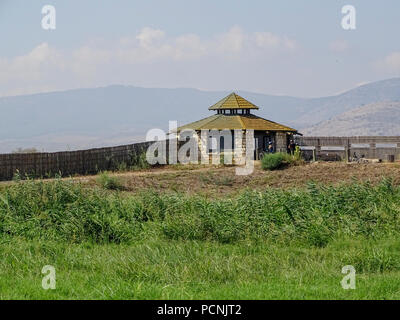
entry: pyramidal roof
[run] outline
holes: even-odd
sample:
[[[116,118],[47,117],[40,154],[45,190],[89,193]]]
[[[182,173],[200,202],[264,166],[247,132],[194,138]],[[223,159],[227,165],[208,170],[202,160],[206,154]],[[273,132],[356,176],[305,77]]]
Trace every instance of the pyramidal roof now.
[[[209,106],[209,110],[233,109],[259,109],[257,106],[243,98],[235,93],[231,93],[231,94],[221,100],[215,104],[210,107]]]
[[[246,130],[269,131],[275,131],[290,132],[298,134],[297,130],[287,126],[257,116],[249,113],[244,114],[232,113],[228,114],[224,113],[219,113],[211,116],[177,128],[176,131],[179,132],[189,129],[198,131],[201,130],[223,130],[227,129],[232,130],[237,129]],[[259,109],[258,107],[241,97],[235,93],[232,93],[209,108],[209,110],[240,109]]]

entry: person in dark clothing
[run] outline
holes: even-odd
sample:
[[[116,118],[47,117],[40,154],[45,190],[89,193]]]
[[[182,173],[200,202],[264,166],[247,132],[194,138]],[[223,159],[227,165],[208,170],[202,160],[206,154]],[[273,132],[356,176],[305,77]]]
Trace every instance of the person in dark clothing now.
[[[294,155],[295,150],[296,146],[295,142],[293,141],[295,140],[290,140],[290,142],[288,148],[291,155]]]
[[[273,153],[274,151],[273,147],[273,143],[271,142],[269,142],[268,147],[268,151],[269,153]]]

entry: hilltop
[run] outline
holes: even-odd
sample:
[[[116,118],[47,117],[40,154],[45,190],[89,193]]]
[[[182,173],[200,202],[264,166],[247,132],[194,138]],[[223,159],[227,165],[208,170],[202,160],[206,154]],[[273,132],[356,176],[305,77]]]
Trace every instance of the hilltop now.
[[[48,151],[70,150],[115,145],[143,141],[148,130],[154,128],[168,129],[168,120],[177,120],[179,126],[209,116],[208,107],[229,93],[228,91],[204,91],[187,88],[168,89],[156,88],[144,88],[116,85],[106,87],[81,89],[21,96],[0,98],[0,108],[2,116],[0,120],[0,152],[10,152],[18,148],[33,148]],[[306,133],[335,135],[337,128],[328,130],[316,125],[338,116],[349,117],[361,107],[367,105],[376,106],[380,111],[382,106],[378,102],[393,102],[400,101],[400,77],[367,84],[335,96],[309,99],[284,96],[277,96],[241,91],[237,92],[260,107],[256,114],[262,117],[288,125]],[[395,131],[395,117],[390,118],[386,117],[386,121],[376,126],[383,128],[381,133],[386,135]],[[359,134],[375,134],[374,124],[370,123],[367,117],[363,123],[363,129]],[[342,132],[347,135],[347,131]]]
[[[337,116],[302,131],[306,135],[333,136],[359,136],[368,135],[381,136],[379,135],[395,136],[400,135],[400,102],[380,102],[366,105],[343,113]]]

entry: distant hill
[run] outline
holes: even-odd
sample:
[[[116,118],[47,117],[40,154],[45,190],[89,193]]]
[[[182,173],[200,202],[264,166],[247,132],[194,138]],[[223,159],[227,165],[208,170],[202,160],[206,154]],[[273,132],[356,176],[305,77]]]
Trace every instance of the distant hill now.
[[[212,114],[207,108],[231,92],[209,92],[193,89],[173,89],[141,88],[116,85],[101,88],[83,89],[22,96],[0,98],[0,108],[2,116],[0,120],[0,152],[7,152],[19,148],[29,148],[34,147],[40,151],[69,150],[132,143],[144,140],[147,131],[154,128],[168,129],[168,120],[175,120],[181,125],[206,117]],[[272,119],[289,122],[285,115],[293,111],[297,116],[303,112],[298,106],[303,99],[239,92],[246,97],[255,102],[261,107],[259,114]]]
[[[344,136],[381,135],[400,135],[400,102],[380,102],[370,104],[345,112],[338,116],[332,118],[302,131],[305,135],[324,136]]]
[[[21,96],[0,98],[0,153],[8,152],[20,148],[35,148],[40,151],[69,150],[131,143],[144,140],[146,132],[152,128],[168,129],[168,120],[177,120],[179,125],[209,116],[211,112],[207,110],[210,105],[227,95],[229,91],[210,92],[187,88],[170,89],[144,88],[116,85],[107,87],[73,90]],[[255,114],[293,127],[301,131],[316,132],[317,124],[367,104],[386,101],[400,101],[400,77],[361,86],[336,96],[309,99],[284,96],[275,96],[242,91],[237,92],[260,107]],[[365,127],[369,126],[366,122]]]
[[[345,112],[364,105],[377,102],[390,101],[400,101],[400,78],[394,78],[364,85],[335,96],[312,99],[305,101],[301,108],[306,111],[294,120],[293,119],[291,124],[300,129],[309,127],[323,121],[339,115]]]

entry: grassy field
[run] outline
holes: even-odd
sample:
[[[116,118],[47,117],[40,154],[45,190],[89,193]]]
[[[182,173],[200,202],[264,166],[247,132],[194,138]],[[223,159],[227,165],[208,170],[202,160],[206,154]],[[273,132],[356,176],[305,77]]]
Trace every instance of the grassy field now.
[[[72,244],[48,241],[30,241],[15,239],[2,242],[0,246],[1,256],[0,299],[7,299],[400,299],[399,240],[377,241],[356,240],[334,241],[324,248],[315,248],[296,245],[283,246],[268,242],[256,244],[249,242],[243,242],[232,244],[223,244],[207,241],[179,241],[155,239],[146,239],[129,244],[109,244],[103,245],[87,244]],[[358,271],[355,290],[343,290],[340,284],[342,278],[341,269],[345,264],[353,264]],[[40,272],[43,265],[52,264],[56,269],[57,285],[55,290],[42,290],[41,281],[43,276]]]
[[[0,186],[0,299],[400,299],[400,189],[395,176],[391,179],[377,176],[377,167],[371,166],[363,172],[369,172],[371,179],[351,177],[341,182],[304,180],[291,186],[263,186],[251,189],[252,180],[238,188],[230,173],[232,168],[186,170],[181,168],[166,171],[117,175],[106,174],[97,177],[47,181],[18,181]],[[147,175],[152,176],[154,181],[170,176],[168,183],[179,185],[176,191],[171,188],[134,189],[130,187],[134,180]],[[55,290],[42,290],[42,268],[46,264],[56,268],[57,286]],[[340,272],[344,265],[353,265],[356,270],[356,290],[344,290],[340,283],[344,275]],[[182,173],[188,179],[195,179],[194,188],[204,187],[204,192],[180,191]],[[307,172],[311,166],[302,166],[271,173],[266,172],[260,179],[295,172]],[[331,164],[330,171],[339,170],[343,164]],[[209,188],[224,191],[210,197]],[[381,173],[398,168],[381,166]],[[328,172],[326,164],[320,164]]]

